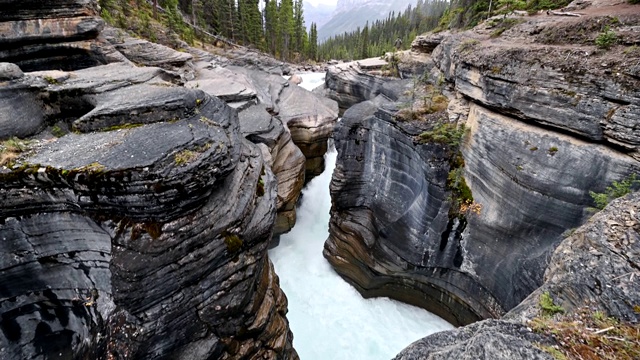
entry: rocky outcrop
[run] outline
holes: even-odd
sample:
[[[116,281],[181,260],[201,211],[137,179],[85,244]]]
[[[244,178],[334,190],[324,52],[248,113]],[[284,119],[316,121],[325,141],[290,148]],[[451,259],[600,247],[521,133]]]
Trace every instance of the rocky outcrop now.
[[[277,191],[277,213],[276,224],[274,228],[274,235],[278,235],[289,231],[295,225],[296,217],[296,205],[304,183],[305,158],[301,151],[292,141],[290,132],[283,125],[281,121],[268,113],[263,105],[257,105],[242,111],[239,115],[242,134],[254,143],[264,145],[266,149],[263,153],[267,162],[278,180]]]
[[[537,314],[536,307],[542,294],[546,292],[551,293],[554,301],[568,313],[574,313],[583,308],[588,308],[593,312],[598,311],[623,321],[637,324],[640,320],[640,314],[637,310],[637,305],[640,301],[640,266],[638,262],[640,251],[640,191],[614,201],[602,211],[593,216],[587,223],[576,230],[555,249],[544,276],[544,284],[508,313],[503,318],[516,321],[534,318]]]
[[[525,121],[531,122],[595,142],[605,142],[614,147],[635,151],[640,144],[634,130],[638,104],[640,100],[637,93],[638,81],[636,76],[610,76],[611,71],[623,71],[625,60],[605,55],[601,58],[588,58],[571,56],[577,49],[548,47],[534,48],[512,46],[504,48],[494,47],[485,47],[480,51],[475,51],[475,43],[464,46],[460,37],[451,37],[433,52],[434,59],[449,81],[455,82],[456,90],[465,96],[500,113],[509,115]],[[467,50],[460,51],[461,46]]]
[[[325,95],[330,98],[338,102],[341,110],[343,111],[356,104],[365,100],[373,99],[379,94],[382,87],[389,79],[369,74],[358,67],[356,63],[345,63],[332,66],[328,69],[325,82]]]
[[[638,79],[621,65],[630,63],[629,55],[622,56],[624,49],[612,49],[610,53],[594,52],[594,46],[576,47],[531,44],[530,31],[541,31],[561,20],[541,17],[525,20],[504,33],[504,41],[492,39],[484,28],[423,42],[439,43],[432,55],[435,66],[421,77],[430,80],[431,96],[417,102],[427,102],[436,90],[450,99],[448,114],[424,116],[426,124],[421,127],[400,119],[380,97],[400,103],[409,101],[397,85],[383,85],[384,79],[353,69],[332,68],[327,77],[327,86],[344,105],[364,100],[378,99],[350,108],[336,130],[337,166],[331,186],[333,204],[329,238],[324,253],[336,270],[367,296],[390,296],[423,306],[458,325],[489,317],[499,317],[517,305],[541,285],[551,255],[569,229],[576,228],[589,217],[592,201],[588,191],[602,192],[608,184],[640,171],[635,141],[638,119],[633,108],[638,105]],[[445,141],[420,144],[419,132],[450,121],[465,123],[467,130],[460,147],[463,162]],[[481,209],[478,213],[455,214],[450,183],[461,175]],[[587,16],[574,21],[597,21]],[[585,51],[593,56],[583,61]],[[426,85],[417,81],[415,90]]]
[[[553,340],[546,336],[534,333],[531,329],[524,325],[497,320],[487,320],[456,329],[437,333],[417,341],[406,348],[393,359],[396,360],[443,360],[450,359],[473,360],[484,359],[507,360],[513,359],[554,360],[553,356],[543,350],[539,347],[555,344]]]
[[[97,5],[96,1],[80,0],[53,0],[44,5],[36,1],[21,2],[19,6],[10,1],[6,2],[3,7],[7,9],[0,16],[0,61],[15,63],[24,71],[47,70],[55,69],[66,70],[75,70],[108,63],[112,49],[106,46],[95,46],[102,41],[96,40],[105,23],[98,16]]]
[[[130,36],[123,31],[119,29],[109,27],[101,32],[101,36],[114,46],[116,50],[124,55],[129,60],[138,65],[159,67],[169,70],[177,70],[184,66],[193,59],[192,55],[186,52],[177,51],[166,46]]]
[[[283,159],[304,159],[281,124],[264,111],[258,116],[267,126],[239,121],[237,111],[203,90],[181,87],[189,73],[178,62],[156,63],[168,69],[133,66],[120,52],[115,63],[69,71],[49,70],[54,61],[47,52],[35,66],[22,68],[24,75],[12,65],[0,66],[7,81],[0,84],[0,138],[31,137],[16,147],[1,143],[0,196],[0,358],[178,359],[297,359],[286,317],[287,303],[267,254],[279,208],[289,211],[304,167],[296,162],[296,172],[277,162]],[[95,1],[56,1],[43,4],[29,1],[11,3],[3,21],[22,22],[46,18],[41,23],[76,24],[76,17],[93,15]],[[123,42],[124,54],[132,58],[141,42]],[[10,43],[12,51],[28,53],[28,46],[18,38]],[[112,55],[117,53],[106,41],[87,37],[97,52],[103,42]],[[35,37],[28,40],[44,49],[52,39]],[[245,139],[244,135],[273,146],[271,152]],[[58,41],[57,45],[86,36],[80,33]],[[155,58],[144,56],[138,62],[151,64]],[[277,180],[270,164],[282,178]],[[76,65],[66,64],[62,69],[71,69]]]
[[[82,133],[70,134],[38,146],[0,174],[3,184],[1,192],[3,253],[2,348],[8,358],[35,358],[62,351],[70,357],[209,358],[288,357],[293,353],[286,318],[286,302],[266,255],[275,216],[276,181],[269,167],[264,165],[259,149],[239,136],[237,115],[223,102],[200,91],[174,87],[168,82],[154,84],[155,76],[143,85],[118,87],[112,78],[98,85],[91,79],[102,71],[119,74],[125,82],[123,67],[106,69],[88,69],[69,74],[73,81],[55,86],[40,84],[42,92],[57,99],[56,108],[62,111],[70,105],[62,94],[73,93],[79,98],[92,99],[96,106],[81,123],[90,127],[75,126]],[[167,104],[162,113],[149,113],[147,109],[161,99]],[[161,70],[132,67],[126,82],[131,84],[136,73]]]
[[[196,69],[193,80],[189,81],[186,86],[195,89],[200,89],[210,94],[221,98],[240,111],[241,130],[244,135],[253,142],[266,145],[273,170],[278,180],[278,215],[274,232],[276,235],[289,231],[295,223],[295,207],[304,183],[324,169],[323,157],[326,150],[326,144],[337,116],[337,106],[331,107],[310,92],[291,84],[280,76],[249,69],[231,66],[224,66],[213,59],[206,61],[200,61],[195,64]]]
[[[324,170],[324,155],[327,149],[327,141],[331,134],[338,115],[338,105],[333,101],[320,98],[316,95],[302,88],[291,84],[281,77],[243,68],[229,67],[233,71],[245,75],[257,95],[257,102],[264,105],[265,109],[279,119],[289,132],[295,145],[300,148],[306,159],[305,164],[305,174],[306,182]]]
[[[566,340],[561,337],[555,338],[550,334],[532,330],[527,322],[541,315],[540,298],[543,293],[548,293],[557,305],[562,307],[567,317],[587,309],[589,314],[601,313],[636,325],[640,316],[634,307],[640,300],[638,272],[637,256],[640,249],[640,193],[635,193],[611,203],[605,210],[593,216],[587,223],[576,230],[558,246],[554,252],[545,275],[545,283],[500,320],[488,320],[432,335],[415,342],[402,351],[395,359],[400,360],[437,359],[554,359],[555,357],[541,350],[543,347],[556,346]]]
[[[324,155],[327,150],[328,139],[332,134],[334,126],[338,116],[338,109],[335,103],[328,103],[312,93],[298,86],[289,85],[284,87],[277,102],[280,110],[278,116],[288,128],[294,142],[300,149],[305,156],[305,171],[306,181],[324,172]]]

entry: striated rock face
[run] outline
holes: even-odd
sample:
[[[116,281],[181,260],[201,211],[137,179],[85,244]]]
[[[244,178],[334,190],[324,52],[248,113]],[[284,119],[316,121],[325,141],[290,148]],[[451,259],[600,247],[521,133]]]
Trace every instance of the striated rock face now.
[[[372,102],[356,105],[345,112],[344,120],[336,129],[337,165],[331,187],[333,201],[330,236],[325,245],[325,255],[337,270],[367,296],[390,296],[420,305],[459,325],[505,314],[540,286],[553,251],[563,239],[563,233],[582,224],[590,215],[589,207],[593,205],[589,191],[601,192],[614,181],[640,171],[636,139],[638,120],[634,108],[639,105],[638,78],[623,66],[632,62],[622,49],[606,53],[594,53],[594,46],[559,47],[535,44],[527,36],[532,29],[543,32],[560,20],[538,17],[505,32],[506,40],[490,40],[490,30],[480,29],[442,38],[418,40],[417,48],[438,44],[432,55],[436,66],[423,75],[444,93],[450,100],[444,119],[465,124],[468,129],[459,148],[465,161],[461,170],[481,213],[467,213],[462,219],[451,215],[451,192],[446,185],[455,157],[442,143],[418,144],[416,135],[443,118],[427,117],[422,126],[394,119],[392,108],[408,101],[400,86],[354,69],[331,68],[326,85],[345,106],[380,95]],[[585,61],[581,55],[585,51],[595,55]],[[387,105],[381,98],[396,100],[396,105]],[[598,21],[596,17],[570,21]]]
[[[242,134],[251,141],[265,146],[265,158],[278,180],[277,191],[277,201],[276,205],[278,214],[274,231],[274,235],[282,234],[290,230],[295,225],[296,217],[295,207],[304,183],[305,158],[301,151],[292,141],[290,132],[282,125],[281,121],[269,114],[263,105],[256,105],[239,113]]]
[[[0,231],[4,249],[1,309],[3,358],[43,358],[62,351],[67,357],[166,358],[248,358],[256,355],[274,359],[294,357],[286,318],[286,302],[266,255],[276,208],[275,179],[256,146],[239,137],[238,121],[234,111],[217,98],[212,98],[201,91],[154,85],[155,77],[143,85],[118,87],[111,78],[106,88],[90,80],[104,69],[89,69],[69,74],[75,80],[54,87],[42,86],[41,91],[58,95],[60,110],[67,105],[61,94],[70,93],[93,99],[104,116],[91,122],[92,128],[76,127],[80,134],[70,134],[35,148],[18,163],[0,174],[2,203]],[[158,101],[157,94],[165,92],[165,118],[120,116],[121,111],[129,114],[139,112]],[[116,101],[124,91],[127,98],[138,93],[135,103]],[[133,67],[131,73],[160,71]],[[110,131],[126,123],[140,126]],[[122,65],[117,73],[124,80]],[[125,80],[131,84],[135,75]]]
[[[613,201],[605,210],[595,215],[560,244],[554,252],[545,275],[545,283],[500,320],[487,320],[453,330],[435,334],[415,342],[399,353],[395,360],[459,359],[554,359],[553,355],[540,351],[541,346],[557,345],[556,340],[548,335],[533,333],[524,323],[540,315],[539,300],[542,292],[548,292],[556,304],[560,305],[568,316],[585,309],[591,314],[597,311],[624,321],[637,324],[640,316],[633,308],[640,300],[640,281],[637,277],[638,265],[636,261],[640,247],[640,193],[634,193],[624,198]]]
[[[452,36],[433,52],[433,57],[446,78],[455,83],[458,92],[474,101],[498,112],[559,131],[566,132],[593,142],[604,142],[613,147],[622,147],[625,151],[634,150],[636,159],[640,159],[636,151],[640,143],[636,130],[639,98],[637,74],[611,76],[600,70],[604,63],[607,68],[626,65],[620,60],[611,58],[599,59],[587,59],[572,57],[576,49],[510,47],[458,52],[462,40]]]
[[[251,85],[251,89],[255,92],[258,104],[263,104],[266,110],[280,120],[290,134],[295,145],[301,150],[305,157],[305,174],[306,182],[324,170],[324,155],[327,149],[327,141],[330,136],[338,116],[338,105],[333,101],[320,98],[316,95],[300,87],[293,85],[280,76],[267,74],[253,70],[235,67],[228,67],[233,71],[244,75]]]
[[[297,359],[286,317],[287,303],[267,255],[278,213],[291,213],[303,182],[304,158],[283,125],[263,109],[249,108],[257,114],[242,113],[240,121],[236,110],[201,89],[190,89],[181,86],[192,73],[189,54],[180,55],[169,49],[129,40],[117,45],[124,55],[92,31],[82,32],[82,16],[94,15],[95,1],[23,2],[8,5],[12,11],[3,11],[0,26],[32,26],[24,21],[53,26],[58,22],[72,27],[59,30],[69,38],[51,38],[29,33],[11,40],[9,50],[33,60],[28,43],[46,49],[80,39],[99,52],[109,52],[108,65],[83,64],[78,71],[49,70],[61,60],[63,70],[76,69],[75,58],[62,51],[60,59],[45,50],[36,62],[16,62],[24,68],[2,63],[0,72],[7,81],[0,83],[0,138],[33,137],[17,151],[1,144],[0,198],[0,359],[235,359]],[[167,68],[133,66],[129,60],[142,64],[153,64]],[[157,51],[174,59],[159,63]],[[283,159],[294,159],[293,166],[286,166]],[[72,48],[85,46],[74,41]]]
[[[498,312],[499,306],[487,290],[461,269],[464,258],[458,237],[464,229],[464,224],[449,222],[446,181],[449,170],[447,150],[439,145],[418,146],[412,139],[424,129],[395,121],[391,116],[370,101],[351,107],[344,115],[335,132],[335,142],[338,153],[337,165],[331,183],[332,208],[330,226],[330,236],[325,245],[324,255],[342,276],[352,283],[366,296],[389,296],[427,308],[454,323],[468,323]],[[426,236],[438,237],[438,241],[423,241]]]
[[[330,98],[338,102],[341,110],[343,111],[356,104],[365,100],[373,99],[379,94],[382,86],[389,80],[378,76],[371,75],[359,69],[357,65],[353,63],[346,63],[329,67],[326,75],[325,84],[325,95]]]
[[[94,46],[101,41],[96,40],[105,23],[97,15],[97,2],[88,0],[55,0],[44,3],[37,1],[3,1],[4,9],[0,17],[0,61],[16,63],[23,71],[46,70],[54,69],[69,70],[80,69],[107,63],[110,49]]]
[[[536,308],[540,295],[545,292],[552,294],[554,301],[570,313],[589,306],[592,311],[600,311],[621,320],[637,324],[640,320],[640,315],[635,307],[640,301],[640,280],[638,276],[640,253],[640,191],[614,201],[602,211],[593,216],[586,224],[572,232],[571,236],[562,242],[554,252],[544,276],[544,284],[513,309],[505,315],[505,319],[514,320],[530,319],[537,315]]]
[[[294,143],[298,146],[306,158],[305,167],[306,181],[324,172],[324,155],[327,150],[327,141],[332,134],[333,128],[338,116],[338,109],[335,103],[328,104],[309,91],[297,86],[290,85],[283,89],[278,102],[280,110],[278,115],[289,130]]]

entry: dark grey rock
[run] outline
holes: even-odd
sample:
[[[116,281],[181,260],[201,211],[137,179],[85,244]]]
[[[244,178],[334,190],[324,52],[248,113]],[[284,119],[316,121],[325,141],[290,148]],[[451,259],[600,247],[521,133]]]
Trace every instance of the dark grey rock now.
[[[91,26],[102,20],[81,21],[95,12],[96,1],[51,1],[61,9],[56,11],[41,2],[26,1],[7,4],[17,24],[43,23],[70,26],[68,39],[60,34],[28,34],[0,50],[0,58],[24,56],[27,70],[42,70],[0,85],[0,137],[38,136],[11,166],[0,169],[0,359],[88,358],[183,359],[260,358],[297,359],[286,317],[287,303],[267,254],[278,212],[292,213],[300,189],[290,185],[304,170],[303,157],[280,122],[273,123],[274,133],[253,131],[271,145],[275,160],[241,135],[237,111],[201,90],[180,87],[188,69],[179,72],[133,65],[102,39],[92,39]],[[40,130],[54,124],[78,130],[55,139]],[[295,159],[293,148],[301,161],[287,168],[281,159]],[[277,189],[281,184],[292,187],[290,194]],[[179,67],[182,60],[157,65]],[[148,49],[148,44],[128,43],[129,49],[138,46]],[[277,182],[270,165],[284,177]],[[95,67],[111,60],[118,63]]]
[[[25,86],[19,85],[14,86],[0,86],[0,140],[16,137],[22,138],[33,135],[43,127],[44,123],[44,113],[41,102],[38,98],[37,92]]]
[[[129,124],[140,124],[174,120],[194,114],[202,107],[207,106],[205,102],[207,96],[200,90],[192,90],[180,87],[174,88],[163,86],[141,85],[136,85],[86,97],[86,101],[95,107],[89,112],[81,117],[72,124],[77,131],[87,132]],[[207,121],[206,117],[202,115],[202,120]],[[222,103],[215,106],[222,108]]]
[[[110,36],[106,39],[111,42],[114,47],[128,59],[133,62],[140,65],[159,67],[167,69],[172,69],[181,67],[193,59],[192,55],[186,52],[180,52],[163,45],[154,43],[141,39],[134,38],[124,34],[119,36]]]
[[[525,326],[504,321],[487,320],[453,330],[436,333],[415,342],[406,348],[393,359],[396,360],[446,360],[450,359],[471,360],[489,359],[496,360],[554,360],[553,356],[541,350],[540,346],[548,346],[555,343],[552,339],[535,333]]]
[[[638,276],[640,249],[640,192],[636,192],[621,199],[615,200],[602,211],[596,214],[584,225],[570,232],[570,236],[555,249],[544,276],[544,284],[508,313],[504,318],[515,320],[531,319],[539,314],[538,302],[541,294],[548,291],[555,303],[570,313],[586,308],[593,312],[597,311],[620,320],[636,324],[640,321],[640,315],[635,307],[640,301],[640,280]]]
[[[542,293],[548,293],[555,303],[563,308],[565,315],[570,317],[584,311],[590,314],[599,311],[606,316],[610,316],[628,323],[637,324],[640,316],[633,306],[640,301],[640,281],[637,277],[638,265],[636,261],[640,247],[640,193],[636,192],[614,201],[585,224],[578,228],[555,249],[545,275],[545,283],[500,320],[489,320],[431,335],[415,342],[403,350],[395,360],[444,359],[554,359],[551,355],[541,351],[541,346],[558,346],[564,340],[549,333],[534,333],[525,325],[528,321],[541,316],[540,297]]]
[[[296,217],[296,205],[305,181],[305,157],[299,148],[293,143],[289,130],[285,128],[280,120],[267,112],[264,105],[257,105],[240,112],[239,116],[241,132],[246,138],[255,143],[265,145],[269,151],[270,165],[278,181],[277,194],[277,215],[274,236],[287,232],[295,225]]]
[[[424,35],[417,36],[411,43],[411,50],[422,53],[430,54],[443,40],[451,35],[451,33],[447,31],[442,32],[431,33]]]
[[[380,93],[380,88],[389,80],[382,77],[371,75],[358,69],[353,63],[348,63],[331,66],[327,72],[325,83],[326,89],[326,96],[338,102],[341,110],[345,110],[351,106],[360,102],[373,99]]]
[[[624,146],[632,150],[637,148],[637,139],[629,135],[637,125],[636,117],[630,116],[623,122],[618,115],[614,120],[615,112],[635,114],[640,103],[640,97],[636,89],[640,88],[640,80],[630,77],[610,76],[603,72],[600,62],[606,62],[607,68],[627,66],[618,59],[600,59],[577,56],[574,49],[512,47],[493,46],[465,40],[460,35],[447,38],[433,52],[434,60],[447,79],[454,83],[457,91],[477,102],[498,111],[527,121],[531,121],[595,141],[607,141]]]

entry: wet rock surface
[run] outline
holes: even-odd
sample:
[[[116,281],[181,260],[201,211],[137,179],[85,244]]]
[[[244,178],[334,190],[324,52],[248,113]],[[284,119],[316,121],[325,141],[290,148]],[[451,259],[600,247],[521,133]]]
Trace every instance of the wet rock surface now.
[[[588,191],[603,192],[606,186],[640,170],[635,142],[638,119],[633,109],[637,104],[637,77],[622,75],[623,64],[631,64],[634,54],[614,59],[623,49],[611,53],[593,52],[593,45],[562,46],[542,45],[529,32],[555,26],[558,18],[533,17],[504,32],[503,38],[494,40],[484,25],[466,33],[430,35],[416,40],[414,51],[434,49],[419,81],[426,80],[450,101],[446,114],[439,118],[426,114],[423,127],[412,130],[411,121],[390,115],[380,98],[396,102],[396,112],[404,102],[423,103],[409,98],[416,91],[402,88],[401,83],[354,67],[331,67],[327,76],[327,91],[345,107],[364,100],[374,100],[351,107],[336,130],[337,166],[332,183],[333,202],[330,237],[325,245],[325,255],[338,271],[366,296],[385,295],[418,304],[460,325],[484,318],[502,316],[542,285],[552,252],[563,241],[563,233],[586,222],[593,202]],[[451,215],[451,190],[447,184],[451,175],[453,154],[446,154],[447,146],[436,142],[419,144],[417,134],[440,121],[465,124],[467,129],[460,146],[463,162],[460,171],[482,211],[466,214],[463,220]],[[597,21],[599,13],[573,22]],[[610,72],[603,68],[602,61],[612,66]],[[619,16],[632,16],[621,10]]]
[[[566,340],[559,336],[537,332],[532,332],[529,321],[543,316],[540,306],[541,295],[546,292],[568,317],[585,309],[590,314],[600,313],[636,325],[640,319],[633,307],[640,299],[639,287],[638,270],[636,263],[640,233],[638,213],[640,201],[640,193],[636,192],[613,202],[576,230],[555,249],[544,278],[544,283],[521,303],[504,316],[502,320],[488,320],[426,337],[409,345],[394,359],[405,360],[461,358],[462,359],[555,359],[551,354],[541,351],[542,347],[557,346]],[[596,330],[584,329],[592,332]]]
[[[100,27],[82,26],[66,38],[59,38],[56,43],[36,33],[4,41],[12,46],[2,49],[25,58],[16,65],[2,65],[8,81],[0,85],[0,139],[31,137],[0,168],[0,313],[0,359],[47,359],[51,357],[105,359],[247,359],[252,358],[297,359],[286,317],[287,303],[266,253],[274,230],[284,232],[293,225],[295,204],[304,180],[304,156],[291,140],[287,127],[262,106],[247,107],[240,115],[222,99],[202,89],[181,86],[198,73],[190,55],[135,39],[113,44],[98,35]],[[45,4],[29,1],[12,4],[12,11],[2,12],[2,26],[39,20],[77,25],[95,13],[95,1],[57,1]],[[88,66],[51,67],[74,57],[58,58],[45,51],[35,62],[28,51],[63,46],[89,47],[106,56]],[[101,20],[94,18],[86,24],[101,24]]]

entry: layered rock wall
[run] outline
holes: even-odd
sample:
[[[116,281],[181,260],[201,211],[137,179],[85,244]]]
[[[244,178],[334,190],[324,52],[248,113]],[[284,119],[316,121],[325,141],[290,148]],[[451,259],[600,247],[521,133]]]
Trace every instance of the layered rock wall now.
[[[385,79],[369,80],[370,74],[360,83],[362,69],[332,69],[327,76],[327,86],[345,108],[365,99],[375,101],[350,108],[336,130],[337,166],[332,183],[333,205],[329,239],[325,245],[325,255],[338,271],[366,295],[386,295],[422,305],[453,322],[463,324],[487,317],[498,317],[513,308],[543,283],[543,274],[564,233],[582,224],[592,213],[589,191],[602,192],[608,184],[640,171],[636,138],[639,120],[635,113],[640,85],[632,67],[625,67],[636,55],[619,49],[614,53],[593,52],[593,47],[539,45],[525,35],[532,29],[543,32],[557,25],[551,19],[531,18],[506,33],[505,40],[490,40],[489,31],[484,29],[420,40],[415,49],[430,48],[435,66],[422,76],[450,99],[448,113],[439,118],[430,115],[419,125],[388,115],[403,104],[415,101],[415,88],[407,92],[395,86],[377,84]],[[466,124],[467,131],[459,148],[465,162],[455,160],[454,152],[447,153],[449,146],[436,143],[421,144],[418,134],[448,120]],[[479,214],[470,212],[461,218],[451,214],[451,191],[446,185],[453,166],[459,167],[476,203],[482,207]],[[391,108],[381,100],[396,102]],[[574,21],[594,22],[597,18]]]
[[[626,323],[637,324],[640,316],[634,307],[640,299],[640,279],[636,276],[638,272],[637,261],[640,241],[640,221],[639,215],[640,192],[614,201],[603,211],[595,215],[584,225],[577,229],[555,249],[544,277],[544,284],[500,320],[488,320],[456,329],[435,334],[414,342],[400,353],[394,360],[441,359],[455,358],[466,359],[551,359],[558,358],[542,349],[555,349],[571,346],[562,337],[539,331],[533,332],[531,320],[553,321],[540,308],[542,293],[550,296],[556,305],[560,307],[573,324],[579,324],[599,313],[611,316]],[[580,322],[572,319],[576,316],[583,316]],[[594,332],[594,329],[584,329],[585,332]]]
[[[253,127],[244,132],[236,110],[201,89],[189,89],[181,86],[189,76],[191,55],[181,55],[171,49],[145,44],[142,40],[117,43],[122,55],[110,43],[97,35],[102,20],[91,18],[88,24],[99,24],[85,32],[81,17],[95,14],[95,1],[61,1],[49,2],[10,2],[1,26],[28,29],[24,35],[10,33],[3,41],[9,50],[24,58],[0,57],[17,62],[25,73],[12,64],[2,64],[0,91],[0,139],[13,138],[1,144],[0,195],[0,359],[48,359],[54,357],[73,359],[297,359],[286,317],[287,303],[267,255],[278,210],[290,211],[303,181],[304,158],[280,123],[265,112],[269,130]],[[86,45],[97,51],[109,51],[111,64],[94,66],[102,62],[81,63],[81,70],[61,71],[48,69],[76,69],[75,58],[64,51],[56,53],[49,50]],[[291,170],[280,162],[289,158],[300,159]],[[63,38],[45,29],[40,27],[59,26]],[[156,65],[165,68],[134,66],[124,55],[139,64]],[[153,56],[155,50],[168,57],[164,61]],[[256,145],[244,137],[257,141],[263,136],[265,145]],[[58,61],[70,61],[59,68]]]

